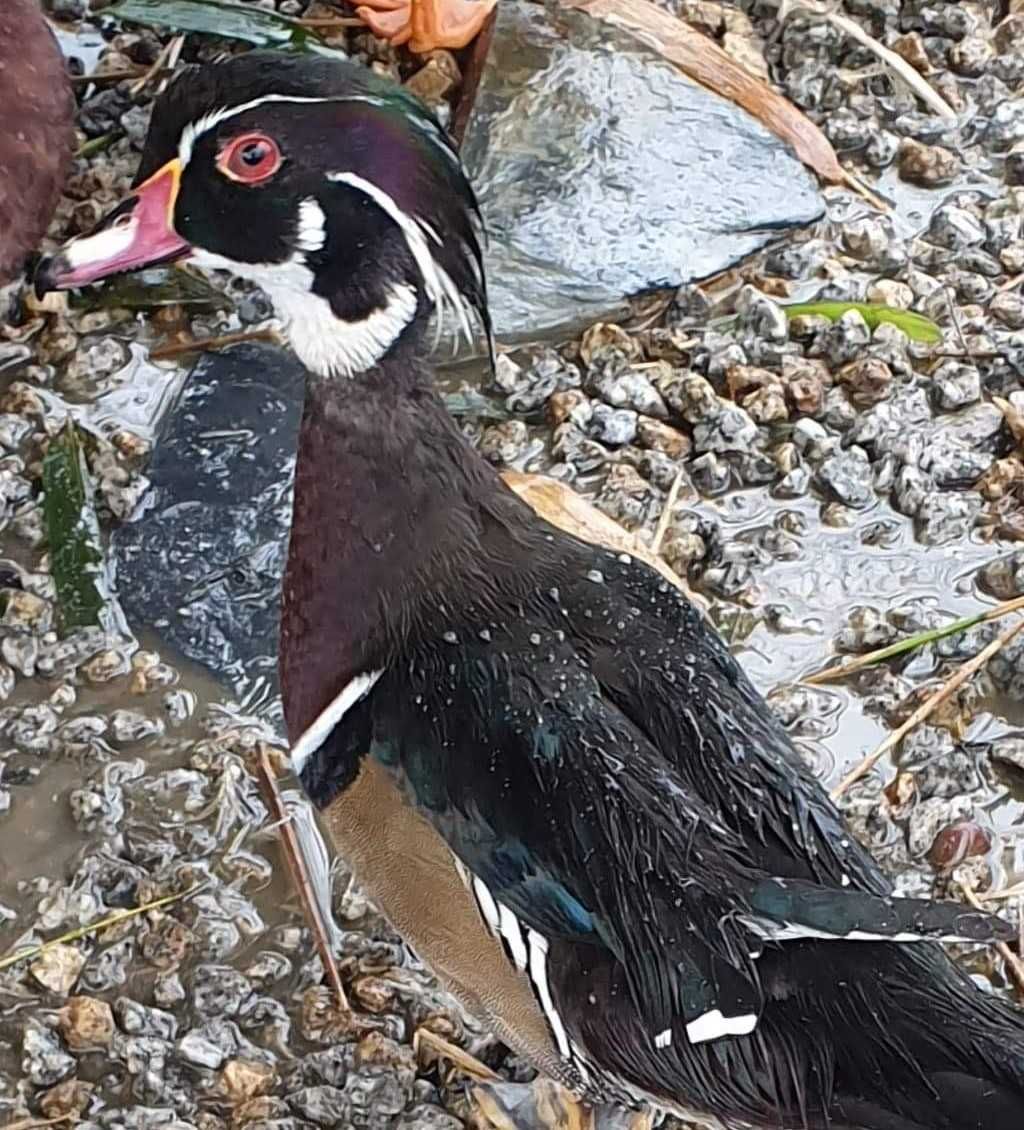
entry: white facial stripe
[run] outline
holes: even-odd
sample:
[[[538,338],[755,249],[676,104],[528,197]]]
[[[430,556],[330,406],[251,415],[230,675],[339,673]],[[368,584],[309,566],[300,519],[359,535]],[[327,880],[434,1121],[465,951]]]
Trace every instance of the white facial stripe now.
[[[729,1036],[747,1035],[755,1029],[758,1019],[756,1014],[744,1014],[732,1017],[725,1017],[720,1010],[714,1009],[686,1024],[686,1034],[690,1043],[694,1044]]]
[[[298,217],[298,226],[296,236],[296,244],[299,250],[306,252],[315,252],[321,250],[326,242],[326,217],[321,207],[315,198],[310,197],[300,202]]]
[[[387,105],[386,100],[370,95],[351,95],[327,97],[269,94],[237,106],[220,108],[207,114],[186,126],[179,141],[179,158],[183,168],[187,165],[193,153],[196,141],[204,134],[223,122],[265,104],[286,103],[301,105],[308,104],[346,103],[353,102],[381,107]],[[411,115],[407,120],[430,140],[436,147],[452,164],[458,165],[458,157],[444,135],[430,122]]]
[[[299,360],[313,373],[326,377],[349,377],[372,368],[384,355],[415,317],[417,306],[416,292],[408,285],[391,287],[384,305],[359,321],[345,321],[335,314],[328,300],[313,292],[314,276],[300,254],[285,263],[253,264],[234,261],[196,248],[191,261],[206,269],[223,269],[254,282],[268,295]]]
[[[364,193],[394,221],[401,231],[411,254],[421,274],[428,297],[434,303],[438,320],[438,333],[440,334],[446,307],[450,305],[468,342],[472,342],[472,330],[465,301],[450,277],[432,255],[427,242],[428,236],[440,245],[439,236],[429,225],[403,212],[393,198],[373,183],[353,173],[333,173],[327,178],[337,183],[343,183]]]
[[[133,217],[123,224],[119,223],[88,236],[78,237],[65,246],[63,253],[65,259],[72,269],[85,265],[105,262],[114,258],[129,248],[134,240],[137,220]]]
[[[298,776],[310,758],[324,743],[347,712],[370,691],[384,671],[377,670],[355,676],[320,714],[292,747],[290,753],[290,759],[293,770]]]

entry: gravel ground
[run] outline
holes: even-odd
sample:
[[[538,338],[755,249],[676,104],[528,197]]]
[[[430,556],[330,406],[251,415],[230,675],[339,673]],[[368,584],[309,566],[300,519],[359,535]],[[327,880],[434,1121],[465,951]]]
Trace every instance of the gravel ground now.
[[[594,326],[578,341],[503,354],[489,397],[504,400],[509,419],[466,426],[495,465],[545,470],[573,483],[610,515],[650,539],[674,483],[679,489],[663,545],[666,560],[700,592],[816,768],[831,783],[959,663],[983,648],[997,629],[982,626],[835,686],[807,687],[790,682],[838,652],[861,653],[1024,590],[1024,468],[1017,414],[1024,411],[1024,98],[1024,3],[847,0],[842,11],[917,69],[959,114],[956,123],[931,115],[879,59],[823,20],[793,14],[780,28],[774,4],[677,0],[666,3],[771,77],[827,134],[845,162],[895,205],[883,214],[847,191],[829,190],[829,220],[724,278],[640,304],[633,324]],[[422,1025],[466,1048],[516,1081],[530,1074],[435,987],[335,865],[336,949],[355,1010],[335,1008],[288,884],[263,799],[249,770],[263,727],[225,704],[209,679],[132,637],[93,630],[58,639],[38,495],[41,457],[70,403],[95,436],[88,457],[105,526],[127,517],[144,495],[155,408],[168,396],[168,370],[146,362],[144,346],[187,331],[201,335],[260,325],[270,313],[261,295],[229,282],[230,311],[171,303],[139,316],[129,295],[100,308],[25,305],[17,324],[0,328],[0,488],[4,593],[0,643],[0,954],[91,924],[119,909],[190,890],[190,896],[0,970],[0,1123],[77,1114],[83,1127],[283,1130],[350,1125],[399,1130],[452,1130],[484,1119],[446,1068],[416,1060],[409,1038]],[[1017,638],[938,715],[843,799],[853,825],[911,894],[1002,887],[1024,876],[1024,638]],[[82,141],[124,135],[77,165],[50,235],[86,231],[128,185],[147,124],[149,99],[122,82],[93,89],[81,106]],[[816,297],[913,306],[943,327],[941,345],[914,344],[890,325],[870,329],[860,314],[787,320],[778,302]],[[154,62],[166,36],[135,30],[112,36],[96,65],[101,73]],[[999,957],[983,949],[965,955],[973,974],[1009,992]],[[395,70],[391,54],[360,34],[352,41],[378,68]],[[183,59],[207,58],[225,44],[189,36]],[[56,18],[81,18],[83,0],[48,0]],[[282,0],[281,12],[316,15],[318,5]]]

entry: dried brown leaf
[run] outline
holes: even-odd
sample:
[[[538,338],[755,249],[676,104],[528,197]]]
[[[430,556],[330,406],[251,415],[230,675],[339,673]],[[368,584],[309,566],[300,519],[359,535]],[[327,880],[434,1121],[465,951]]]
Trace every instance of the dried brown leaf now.
[[[634,556],[644,561],[697,603],[703,604],[695,599],[683,580],[662,560],[654,555],[638,538],[599,510],[568,486],[547,476],[510,471],[505,471],[502,476],[505,483],[514,491],[540,516],[566,532],[587,542]]]

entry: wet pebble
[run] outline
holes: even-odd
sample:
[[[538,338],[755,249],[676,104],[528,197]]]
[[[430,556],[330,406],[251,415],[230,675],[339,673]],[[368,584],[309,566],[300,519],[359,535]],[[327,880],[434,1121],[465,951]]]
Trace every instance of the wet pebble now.
[[[961,165],[958,156],[942,146],[922,144],[912,140],[907,140],[902,145],[899,156],[899,175],[908,182],[926,187],[936,187],[951,184],[960,172]]]

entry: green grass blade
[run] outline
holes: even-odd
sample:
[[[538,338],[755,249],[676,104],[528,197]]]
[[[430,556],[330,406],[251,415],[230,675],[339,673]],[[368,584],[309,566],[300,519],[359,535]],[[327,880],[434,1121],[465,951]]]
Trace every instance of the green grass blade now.
[[[61,627],[66,633],[84,627],[99,625],[106,602],[103,574],[104,564],[98,525],[93,504],[91,485],[78,433],[70,419],[63,432],[52,440],[43,461],[42,472],[44,521],[51,559],[51,570],[56,588]]]
[[[880,304],[837,301],[820,301],[783,305],[783,309],[789,319],[801,316],[822,316],[834,322],[853,309],[861,315],[872,330],[882,323],[892,324],[901,330],[913,341],[937,345],[942,339],[941,330],[934,322],[922,315],[912,311]]]

